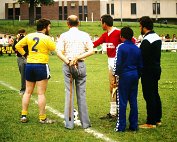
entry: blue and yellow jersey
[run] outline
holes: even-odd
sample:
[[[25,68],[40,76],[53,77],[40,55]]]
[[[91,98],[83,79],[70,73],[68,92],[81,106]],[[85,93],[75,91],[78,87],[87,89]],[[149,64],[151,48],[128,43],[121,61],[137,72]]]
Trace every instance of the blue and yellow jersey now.
[[[42,33],[38,32],[35,33],[32,33],[27,35],[21,40],[17,43],[15,47],[22,56],[23,54],[24,56],[25,52],[23,48],[23,47],[27,45],[28,46],[29,54],[27,58],[27,63],[48,63],[49,57],[49,52],[55,50],[56,46],[55,42],[48,36]]]

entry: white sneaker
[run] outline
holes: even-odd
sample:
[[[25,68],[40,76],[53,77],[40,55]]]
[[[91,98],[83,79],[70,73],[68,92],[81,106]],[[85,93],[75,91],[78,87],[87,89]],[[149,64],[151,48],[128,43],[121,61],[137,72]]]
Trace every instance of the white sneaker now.
[[[51,124],[57,122],[54,120],[52,120],[48,118],[44,119],[46,120],[39,120],[39,123],[44,124]]]
[[[23,123],[27,123],[28,120],[27,117],[23,116],[24,117],[21,117],[20,121]]]

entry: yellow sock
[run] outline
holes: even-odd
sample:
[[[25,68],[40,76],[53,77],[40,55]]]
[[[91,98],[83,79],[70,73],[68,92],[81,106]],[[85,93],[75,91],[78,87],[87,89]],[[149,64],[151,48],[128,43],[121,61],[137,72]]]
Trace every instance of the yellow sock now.
[[[21,115],[27,115],[27,113],[29,112],[22,110]]]
[[[39,114],[39,119],[41,120],[45,120],[46,118],[46,114]]]

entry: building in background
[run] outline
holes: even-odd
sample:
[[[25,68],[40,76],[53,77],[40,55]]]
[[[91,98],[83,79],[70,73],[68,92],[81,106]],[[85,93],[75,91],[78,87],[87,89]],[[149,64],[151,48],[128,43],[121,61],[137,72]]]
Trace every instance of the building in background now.
[[[42,17],[48,18],[52,20],[67,20],[65,19],[69,16],[68,15],[74,14],[78,16],[81,21],[97,21],[99,20],[101,15],[105,14],[109,14],[112,15],[115,20],[124,21],[136,21],[139,17],[147,15],[151,17],[156,21],[165,20],[176,22],[177,22],[177,0],[121,0],[76,0],[72,1],[70,0],[55,0],[55,4],[48,6],[37,6],[35,9],[35,15],[36,19],[38,19]],[[0,19],[28,19],[29,11],[29,5],[27,4],[18,4],[17,0],[0,0],[1,9],[0,10]]]

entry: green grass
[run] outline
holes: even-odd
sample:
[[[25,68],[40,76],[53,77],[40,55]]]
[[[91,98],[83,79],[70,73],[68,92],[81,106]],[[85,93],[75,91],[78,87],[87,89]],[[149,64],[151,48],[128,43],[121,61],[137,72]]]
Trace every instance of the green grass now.
[[[176,69],[177,53],[167,52],[162,52],[162,75],[159,84],[159,92],[162,100],[163,112],[163,116],[162,121],[163,125],[155,129],[147,130],[141,129],[136,133],[126,131],[125,133],[117,133],[113,131],[116,124],[116,121],[101,120],[98,118],[109,112],[109,95],[107,63],[107,58],[106,54],[96,54],[90,57],[86,60],[87,68],[87,101],[89,114],[93,129],[116,141],[129,142],[150,142],[148,141],[157,142],[176,142],[177,140],[176,136],[177,132],[177,120],[176,122],[177,114],[177,78]],[[38,106],[31,100],[29,108],[29,122],[26,124],[21,124],[19,120],[21,108],[21,97],[19,96],[17,91],[12,90],[8,87],[6,87],[0,83],[0,117],[1,115],[0,124],[0,142],[17,142],[21,141],[32,142],[39,142],[43,141],[50,142],[60,141],[65,142],[91,142],[104,141],[96,138],[92,135],[87,133],[80,127],[76,126],[74,130],[66,130],[64,127],[63,120],[47,110],[48,117],[57,120],[57,123],[49,125],[42,125],[38,123]],[[47,105],[57,110],[62,113],[64,112],[64,101],[65,97],[64,92],[64,83],[62,69],[62,62],[55,55],[51,55],[49,63],[52,77],[49,82],[46,94],[47,101]],[[0,57],[0,80],[18,89],[20,88],[20,78],[15,55],[10,56],[4,55]],[[145,102],[142,96],[141,83],[139,85],[138,105],[139,111],[139,124],[146,122],[146,113]],[[35,89],[33,96],[33,98],[37,98],[36,91]],[[77,109],[76,102],[76,98],[75,101],[75,106]],[[127,113],[128,115],[129,108],[128,106]],[[129,123],[127,121],[127,128]]]
[[[28,26],[28,22],[27,20],[23,20],[19,22],[18,20],[11,21],[9,20],[1,20],[0,23],[0,33],[16,34],[18,30],[18,29],[22,28],[26,29],[27,33],[35,32],[36,28],[36,26]],[[91,22],[86,22],[82,21],[80,24],[79,29],[89,33],[92,36],[96,35],[101,36],[101,34],[105,31],[103,31],[99,21]],[[177,25],[173,25],[167,24],[169,25],[161,24],[162,25],[155,23],[154,26],[154,30],[158,33],[156,34],[163,35],[169,34],[172,37],[173,34],[177,34]],[[66,31],[68,30],[68,28],[66,22],[67,21],[62,21],[52,20],[51,22],[52,27],[50,33],[52,36],[56,37],[56,35],[61,34]],[[114,26],[118,28],[122,28],[124,26],[129,26],[133,29],[134,33],[134,35],[137,39],[140,34],[139,23],[137,22],[123,22],[121,26],[121,23],[116,21],[114,22]]]

